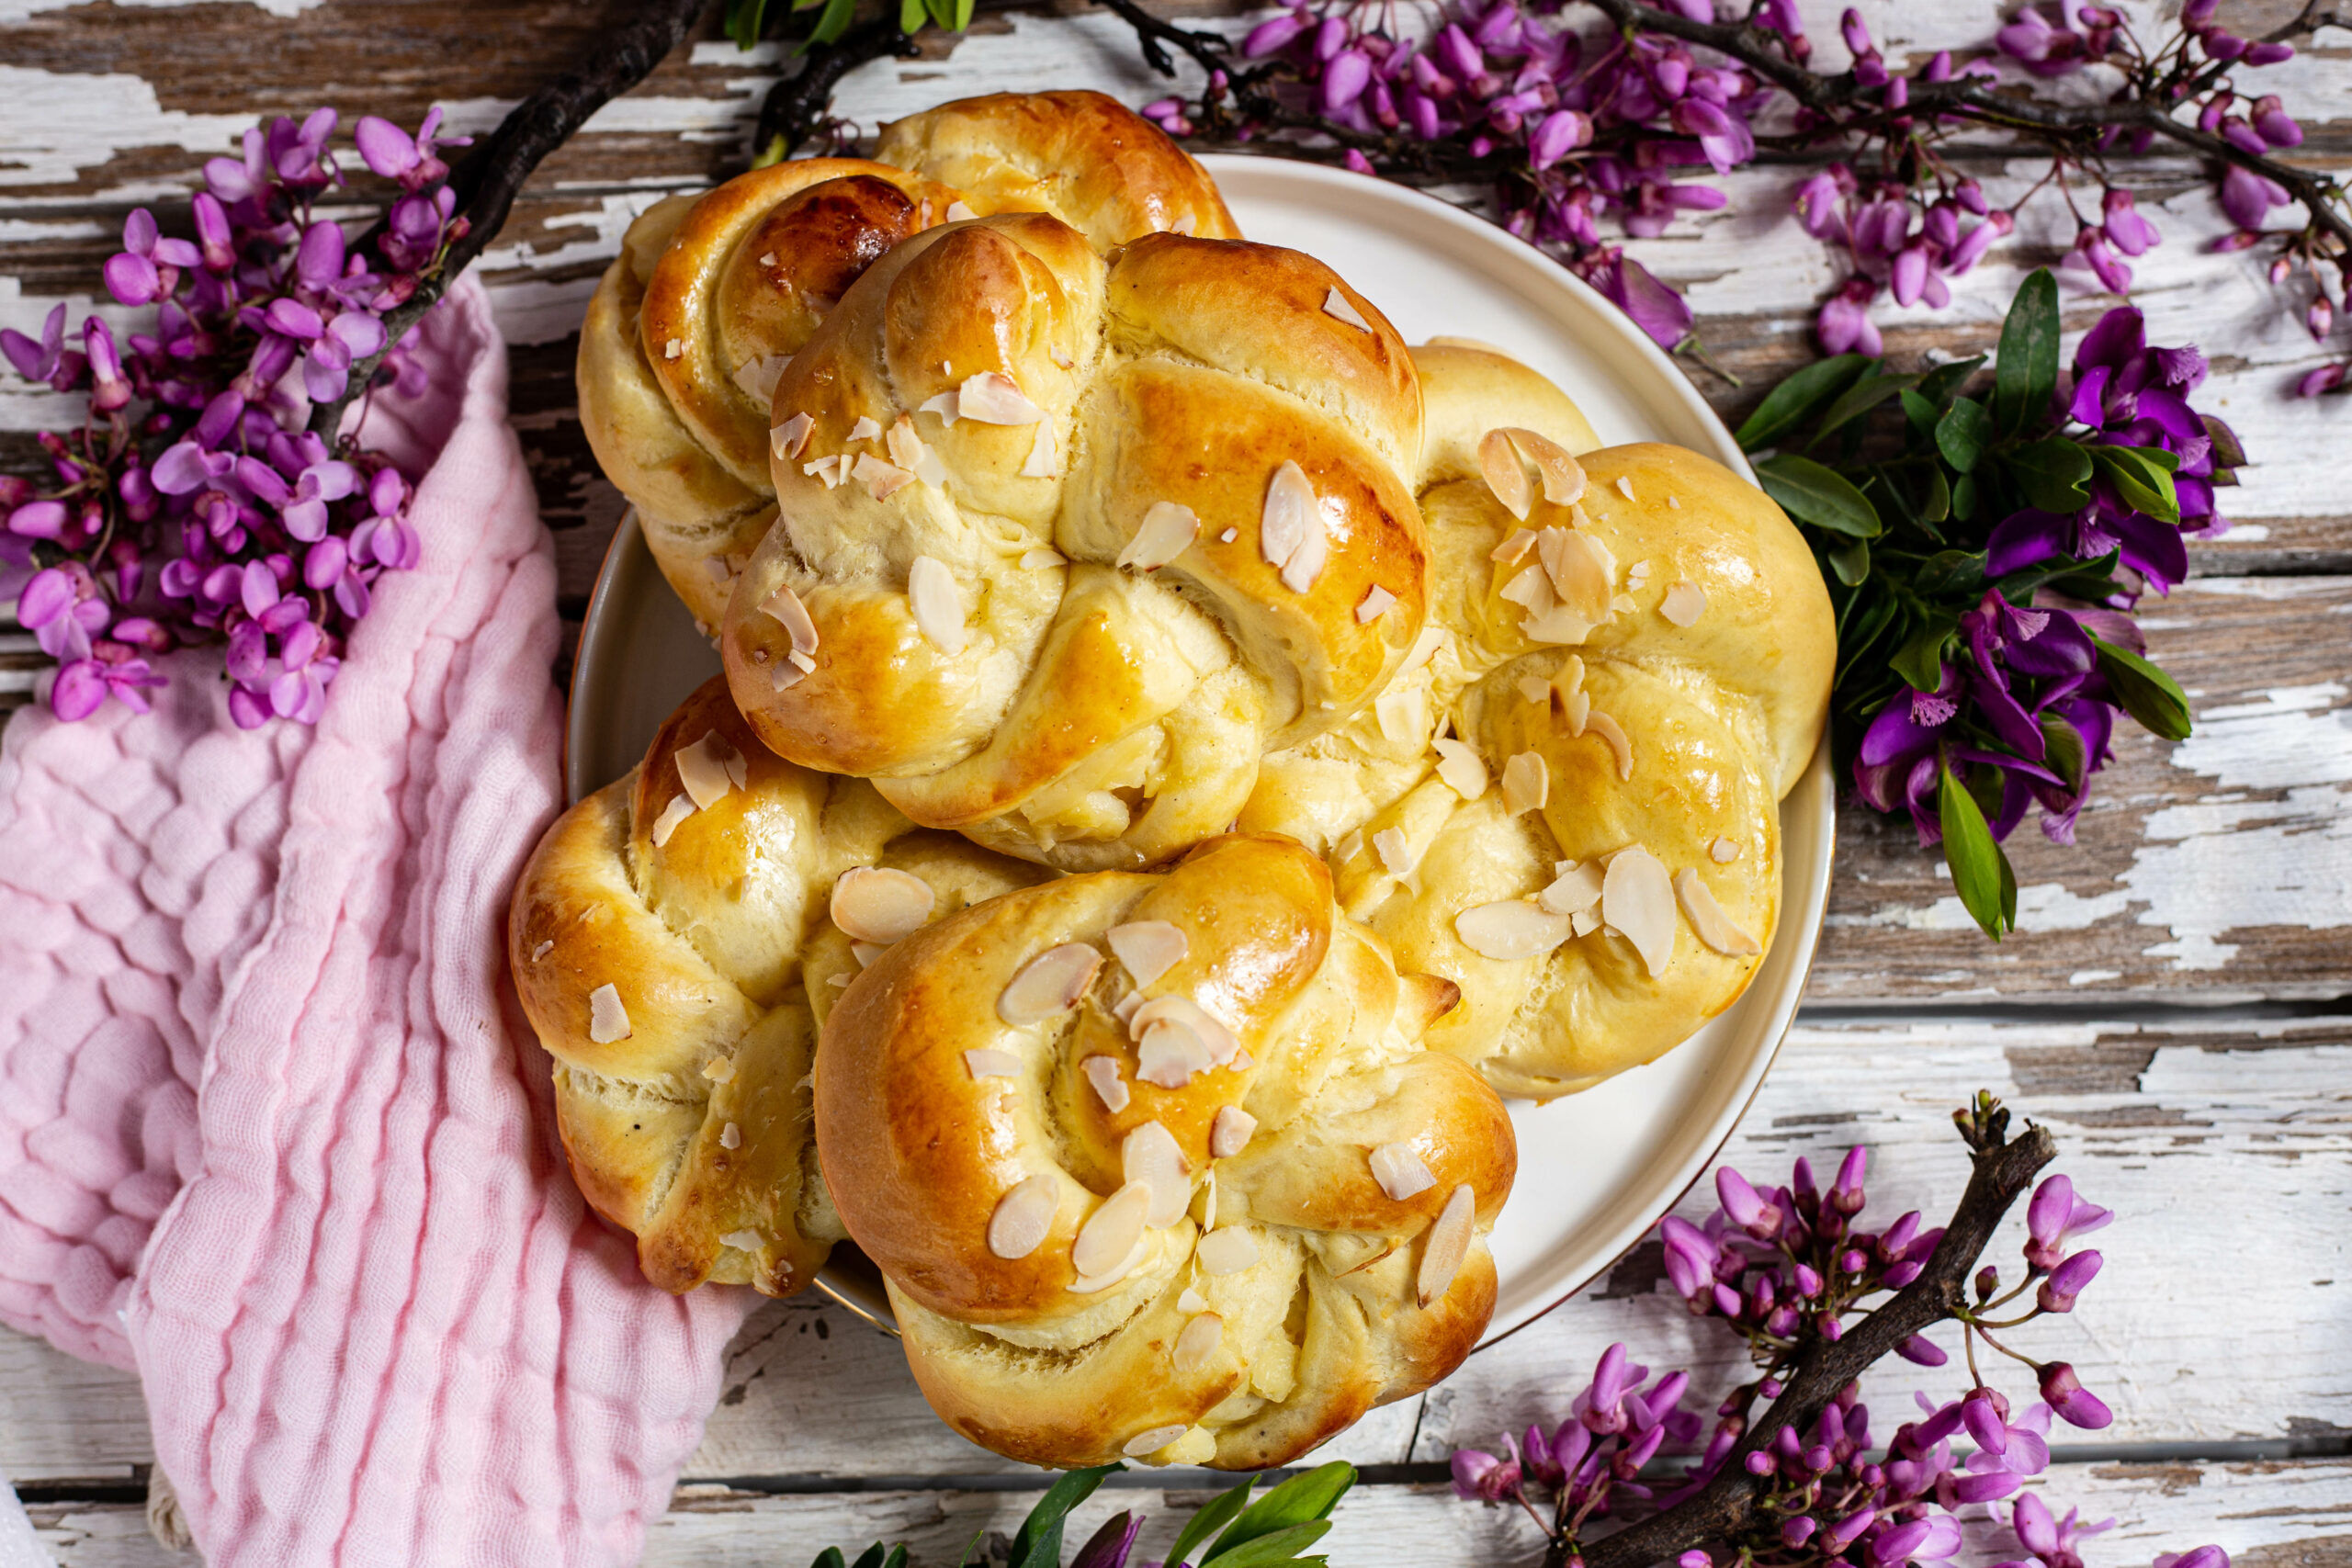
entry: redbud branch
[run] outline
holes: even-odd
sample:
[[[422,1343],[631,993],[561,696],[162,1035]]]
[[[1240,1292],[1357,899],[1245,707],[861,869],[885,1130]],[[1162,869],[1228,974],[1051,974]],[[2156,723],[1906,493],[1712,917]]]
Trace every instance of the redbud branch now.
[[[1938,1246],[1918,1278],[1837,1341],[1813,1337],[1790,1362],[1782,1393],[1752,1423],[1712,1480],[1684,1501],[1574,1552],[1587,1568],[1650,1568],[1694,1548],[1737,1536],[1758,1524],[1772,1479],[1750,1474],[1744,1466],[1748,1454],[1766,1450],[1782,1427],[1804,1430],[1868,1367],[1934,1324],[1966,1312],[1966,1285],[1972,1270],[2006,1214],[2057,1151],[2049,1132],[2032,1125],[2013,1141],[1996,1125],[1973,1136],[1971,1179]],[[1547,1551],[1545,1568],[1563,1568],[1571,1553],[1564,1542]]]
[[[415,324],[499,233],[525,181],[546,156],[571,138],[601,106],[639,84],[683,39],[708,0],[643,0],[631,19],[615,31],[605,50],[585,64],[559,77],[524,99],[488,138],[481,140],[454,168],[447,185],[456,197],[455,217],[465,220],[467,231],[445,249],[436,270],[421,281],[414,296],[383,315],[389,350]],[[313,409],[309,427],[332,442],[352,399],[369,386],[382,358],[382,351],[353,364],[345,394]],[[353,247],[362,253],[373,251],[389,231],[389,219],[379,220]]]

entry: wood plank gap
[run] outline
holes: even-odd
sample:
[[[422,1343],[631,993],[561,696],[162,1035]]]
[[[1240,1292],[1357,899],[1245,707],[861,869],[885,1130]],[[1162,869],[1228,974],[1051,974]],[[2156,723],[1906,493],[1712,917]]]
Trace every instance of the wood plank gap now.
[[[2079,1001],[1917,1001],[1831,998],[1804,1002],[1793,1027],[1951,1022],[2079,1024],[2089,1023],[2128,1023],[2147,1025],[2335,1021],[2352,1029],[2352,1014],[2346,1008],[2348,992],[2330,997],[2263,1000],[2130,999],[2120,997],[2086,996]]]

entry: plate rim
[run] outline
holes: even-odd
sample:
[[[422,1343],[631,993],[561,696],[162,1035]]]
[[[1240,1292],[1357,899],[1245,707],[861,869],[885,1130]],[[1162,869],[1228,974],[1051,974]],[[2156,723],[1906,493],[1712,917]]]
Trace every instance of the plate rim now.
[[[1691,1153],[1636,1210],[1646,1216],[1616,1228],[1589,1265],[1569,1269],[1539,1291],[1549,1298],[1483,1337],[1471,1353],[1485,1351],[1545,1317],[1613,1269],[1691,1191],[1746,1118],[1786,1042],[1816,961],[1837,855],[1835,790],[1826,728],[1798,782],[1780,802],[1784,839],[1792,808],[1810,808],[1819,838],[1816,870],[1802,884],[1804,909],[1783,912],[1765,963],[1783,940],[1795,942],[1789,979],[1757,1027],[1762,1045],[1750,1051],[1716,1123],[1699,1135]],[[1715,458],[1753,482],[1755,474],[1729,431],[1668,354],[1600,293],[1553,258],[1477,215],[1419,190],[1311,162],[1267,154],[1206,153],[1199,160],[1222,185],[1291,186],[1312,192],[1325,209],[1385,205],[1436,224],[1471,249],[1504,258],[1569,299],[1708,433]],[[626,508],[604,555],[585,608],[567,694],[562,762],[567,797],[575,802],[602,784],[582,777],[586,764],[576,717],[598,700],[618,646],[595,635],[619,589],[620,563],[641,553],[642,568],[658,575],[634,507]],[[888,1335],[898,1335],[886,1296],[868,1301],[865,1282],[839,1279],[829,1262],[813,1281],[822,1294]],[[1753,986],[1731,1005],[1737,1007],[1758,1000]]]

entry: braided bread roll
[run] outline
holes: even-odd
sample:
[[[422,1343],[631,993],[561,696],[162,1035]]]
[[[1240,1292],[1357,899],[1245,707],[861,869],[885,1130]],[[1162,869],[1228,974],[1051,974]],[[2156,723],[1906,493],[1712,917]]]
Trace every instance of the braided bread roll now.
[[[509,919],[509,961],[524,1007],[553,1065],[559,1124],[580,1188],[599,1214],[638,1235],[640,1267],[650,1280],[678,1292],[713,1280],[786,1296],[806,1287],[842,1233],[815,1163],[809,1087],[818,1021],[862,960],[833,911],[871,939],[891,937],[896,927],[859,920],[876,866],[897,920],[938,917],[1035,879],[1034,870],[944,834],[918,830],[863,784],[798,769],[761,749],[715,678],[666,720],[639,768],[566,811],[545,834],[515,888]]]
[[[1153,233],[1125,246],[1106,265],[1079,231],[1048,216],[1005,215],[918,234],[875,264],[793,362],[776,389],[778,522],[739,580],[720,643],[734,697],[770,748],[806,765],[865,776],[912,818],[1068,871],[1151,864],[1225,829],[1247,797],[1264,750],[1309,739],[1366,704],[1401,660],[1422,622],[1427,547],[1406,475],[1421,445],[1421,398],[1408,354],[1391,325],[1318,262],[1275,247]]]
[[[1420,1047],[1425,1021],[1452,1003],[1452,987],[1396,973],[1380,942],[1337,913],[1325,865],[1288,840],[1232,836],[1210,841],[1165,874],[1102,873],[1054,880],[971,908],[916,933],[852,983],[825,1025],[817,1065],[818,1135],[844,1227],[884,1272],[911,1370],[935,1410],[962,1435],[1014,1459],[1064,1467],[1129,1458],[1247,1470],[1287,1462],[1382,1403],[1424,1389],[1458,1366],[1488,1321],[1497,1284],[1486,1238],[1514,1177],[1516,1143],[1501,1102],[1458,1060]]]
[[[1781,889],[1779,802],[1805,769],[1825,726],[1836,638],[1826,591],[1797,531],[1762,492],[1698,453],[1651,444],[1595,450],[1589,424],[1548,381],[1495,352],[1443,343],[1418,350],[1430,418],[1419,496],[1436,557],[1431,622],[1415,662],[1370,712],[1324,742],[1269,760],[1240,825],[1291,834],[1329,852],[1342,905],[1388,941],[1401,966],[1453,980],[1463,1002],[1430,1032],[1430,1043],[1470,1060],[1501,1093],[1543,1099],[1576,1091],[1665,1053],[1739,998],[1774,933]]]
[[[718,626],[729,583],[774,519],[768,450],[770,396],[779,374],[852,283],[876,259],[910,234],[980,211],[1042,210],[1064,215],[1103,249],[1160,228],[1225,236],[1238,232],[1206,174],[1154,126],[1099,93],[1001,95],[947,105],[886,128],[876,160],[818,157],[756,169],[701,196],[671,197],[639,217],[590,301],[576,376],[582,423],[602,468],[635,506],[655,560],[702,626]]]

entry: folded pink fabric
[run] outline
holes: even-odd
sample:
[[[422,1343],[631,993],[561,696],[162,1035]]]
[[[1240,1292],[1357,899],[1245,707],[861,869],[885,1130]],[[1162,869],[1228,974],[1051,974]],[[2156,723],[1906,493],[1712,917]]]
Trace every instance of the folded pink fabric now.
[[[214,1568],[243,1564],[587,1564],[633,1562],[713,1404],[741,1292],[673,1298],[642,1282],[629,1245],[584,1211],[553,1134],[546,1060],[513,1003],[500,940],[511,879],[560,801],[552,554],[505,412],[506,361],[481,288],[466,282],[427,324],[428,393],[371,412],[368,438],[423,478],[413,506],[423,565],[383,579],[314,731],[279,721],[248,734],[229,726],[216,660],[179,655],[156,711],[62,725],[37,707],[16,714],[0,751],[0,1318],[143,1377],[160,1459]]]

